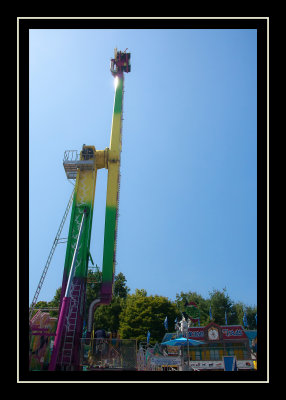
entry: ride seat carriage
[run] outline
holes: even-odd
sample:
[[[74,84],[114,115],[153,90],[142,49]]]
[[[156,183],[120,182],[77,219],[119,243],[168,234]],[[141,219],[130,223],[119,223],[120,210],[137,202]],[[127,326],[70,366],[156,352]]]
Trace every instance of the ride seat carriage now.
[[[124,63],[122,68],[124,72],[129,72],[131,71],[130,54],[131,53],[121,53],[121,56],[124,61]]]
[[[115,74],[119,72],[127,72],[127,73],[131,71],[131,65],[130,61],[131,53],[129,53],[118,51],[120,52],[115,51],[115,55],[114,59],[111,59],[111,68],[110,68],[112,73]],[[115,68],[116,65],[116,70]]]

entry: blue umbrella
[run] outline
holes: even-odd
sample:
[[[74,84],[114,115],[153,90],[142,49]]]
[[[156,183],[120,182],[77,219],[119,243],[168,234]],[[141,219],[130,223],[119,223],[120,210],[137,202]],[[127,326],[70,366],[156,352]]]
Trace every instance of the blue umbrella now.
[[[205,342],[192,339],[187,340],[187,338],[181,337],[180,338],[176,338],[172,340],[160,343],[162,344],[160,345],[177,346],[183,346],[188,344],[189,342],[189,345],[192,345],[196,346],[205,343]]]

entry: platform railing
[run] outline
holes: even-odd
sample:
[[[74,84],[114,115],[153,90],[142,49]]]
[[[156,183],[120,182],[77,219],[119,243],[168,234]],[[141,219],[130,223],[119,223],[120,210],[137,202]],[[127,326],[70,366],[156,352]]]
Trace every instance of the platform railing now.
[[[66,150],[64,153],[64,158],[63,160],[64,162],[69,161],[78,161],[80,158],[80,153],[76,150]]]

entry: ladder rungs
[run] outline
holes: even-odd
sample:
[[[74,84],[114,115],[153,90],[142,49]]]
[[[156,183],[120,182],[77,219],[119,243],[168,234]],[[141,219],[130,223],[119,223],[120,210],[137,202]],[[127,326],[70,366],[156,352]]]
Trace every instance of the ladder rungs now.
[[[66,335],[65,340],[66,341],[70,339],[73,340],[74,336],[75,335]]]
[[[71,311],[71,309],[68,315],[69,320],[71,318],[76,318],[77,316],[77,311]]]
[[[73,336],[73,335],[75,331],[75,325],[71,326],[69,326],[66,332],[67,336],[69,337]]]
[[[62,353],[64,357],[65,356],[71,356],[72,348],[70,349],[63,349]]]
[[[67,325],[67,330],[68,328],[68,327],[76,325],[76,319],[71,319],[70,321],[70,318],[67,322],[66,327]]]
[[[67,356],[66,356],[62,358],[62,363],[68,363],[68,365],[71,361],[71,357]]]

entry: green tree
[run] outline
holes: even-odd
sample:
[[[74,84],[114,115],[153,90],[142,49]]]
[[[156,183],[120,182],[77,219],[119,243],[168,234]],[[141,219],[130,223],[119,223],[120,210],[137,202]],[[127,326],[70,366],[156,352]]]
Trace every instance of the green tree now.
[[[49,307],[52,308],[56,308],[58,309],[60,304],[61,287],[59,287],[56,291],[55,295],[51,301],[49,303]],[[50,312],[50,316],[53,317],[58,317],[59,312],[58,311],[58,310],[51,310]]]
[[[44,309],[49,308],[49,304],[51,303],[44,301],[41,301],[37,302],[35,306],[35,310],[38,309]]]
[[[115,297],[119,297],[125,299],[130,291],[130,290],[126,285],[126,279],[123,273],[119,273],[118,275],[115,275],[114,284],[114,290],[113,294]]]
[[[164,321],[166,316],[170,325],[172,320],[173,322],[177,315],[177,310],[176,305],[165,297],[156,295],[154,296],[147,296],[147,291],[137,289],[134,294],[128,295],[120,317],[120,321],[119,332],[122,339],[137,339],[138,342],[142,341],[146,341],[147,332],[150,331],[151,335],[150,343],[153,344],[157,342],[161,342],[163,337],[166,332],[164,326]],[[171,332],[174,329],[170,326]]]
[[[235,316],[236,323],[241,325],[244,326],[243,320],[244,312],[245,310],[246,312],[246,317],[248,325],[245,329],[249,330],[253,330],[257,329],[256,325],[255,316],[257,312],[257,307],[255,306],[246,306],[244,303],[240,302],[236,302],[233,307],[233,311]]]
[[[123,273],[120,273],[114,277],[114,286],[113,297],[110,305],[103,305],[96,308],[94,315],[94,325],[95,329],[104,329],[107,331],[118,331],[119,327],[119,316],[121,312],[124,305],[125,300],[127,297],[130,290],[126,284],[126,279]],[[99,295],[100,284],[99,287],[94,288],[90,293],[90,297],[87,301],[87,306],[89,307],[90,302]]]
[[[257,329],[255,317],[257,313],[257,307],[255,306],[247,306],[245,307],[246,311],[246,316],[248,325],[247,329],[250,330],[255,330]]]
[[[204,326],[210,322],[209,309],[211,305],[213,321],[221,325],[225,325],[225,312],[227,316],[227,323],[230,325],[243,324],[244,308],[246,310],[248,325],[248,329],[256,329],[255,315],[257,311],[256,307],[245,306],[242,302],[236,302],[232,301],[227,293],[226,287],[222,290],[213,289],[209,294],[209,298],[205,298],[195,292],[182,292],[176,295],[176,303],[178,311],[181,314],[185,309],[185,304],[191,302],[195,302],[200,310],[200,325]]]
[[[118,331],[120,322],[120,316],[123,306],[124,300],[119,297],[114,297],[109,305],[102,305],[96,308],[94,315],[94,328],[95,330],[99,329],[103,329],[110,332],[114,331]]]
[[[231,310],[231,316],[228,320],[228,323],[231,324],[242,324],[243,318],[243,314],[244,304],[241,302],[235,302]]]
[[[135,289],[135,296],[142,297],[147,297],[147,291],[144,289]]]
[[[210,298],[209,302],[211,306],[212,315],[213,319],[214,322],[220,325],[225,325],[225,312],[227,316],[228,325],[229,324],[235,323],[233,316],[232,307],[233,309],[233,303],[227,293],[226,289],[225,287],[222,291],[214,289],[214,290],[209,293],[210,297]],[[210,318],[209,316],[209,320],[210,322]]]

